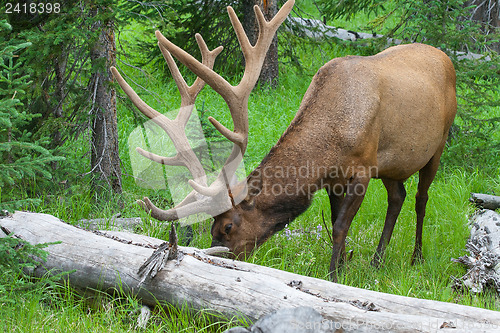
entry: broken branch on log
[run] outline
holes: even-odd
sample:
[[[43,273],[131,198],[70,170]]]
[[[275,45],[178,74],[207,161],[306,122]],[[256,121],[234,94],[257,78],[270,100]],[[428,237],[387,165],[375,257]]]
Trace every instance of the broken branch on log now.
[[[182,252],[178,252],[178,241],[176,233],[175,226],[173,222],[171,222],[171,229],[169,235],[169,242],[165,242],[160,245],[139,269],[137,274],[142,277],[141,281],[139,282],[139,286],[141,286],[147,277],[154,278],[158,272],[162,270],[168,260],[176,259],[177,266],[183,258]]]

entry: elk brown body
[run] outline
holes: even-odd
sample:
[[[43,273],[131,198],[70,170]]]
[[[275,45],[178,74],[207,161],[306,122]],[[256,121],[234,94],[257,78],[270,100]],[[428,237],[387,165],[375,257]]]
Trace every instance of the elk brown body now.
[[[314,192],[321,189],[327,189],[331,204],[334,242],[330,268],[332,278],[336,280],[336,269],[345,256],[345,239],[353,218],[361,204],[370,178],[381,178],[388,192],[388,208],[383,232],[373,261],[373,265],[379,265],[405,198],[404,181],[419,171],[418,192],[416,196],[417,230],[413,262],[422,256],[422,228],[429,187],[435,176],[447,137],[456,112],[455,71],[449,58],[441,50],[422,44],[411,44],[392,47],[376,55],[367,57],[353,56],[335,59],[324,65],[314,77],[290,126],[260,165],[248,178],[249,194],[239,205],[216,217],[212,230],[213,240],[230,248],[236,256],[249,252],[306,210],[310,203]]]
[[[294,0],[288,0],[271,21],[267,21],[258,6],[254,7],[259,29],[257,41],[252,45],[233,9],[228,6],[228,13],[245,59],[245,72],[235,87],[211,69],[222,47],[210,51],[200,35],[195,35],[203,57],[200,62],[156,31],[158,43],[181,95],[181,110],[173,121],[144,103],[113,67],[113,73],[121,87],[140,111],[157,124],[169,135],[177,151],[175,156],[165,157],[137,148],[138,153],[151,160],[162,164],[186,167],[193,177],[189,182],[193,190],[181,203],[167,210],[159,209],[147,197],[137,202],[153,217],[162,221],[173,221],[185,216],[205,212],[215,217],[211,232],[214,245],[223,244],[237,257],[250,252],[307,209],[315,192],[325,189],[329,195],[333,228],[333,242],[330,269],[332,279],[337,280],[337,271],[345,257],[345,241],[350,225],[362,202],[371,178],[381,178],[388,192],[388,206],[383,232],[372,263],[378,267],[381,261],[406,195],[404,181],[419,171],[419,181],[416,199],[416,239],[412,262],[422,257],[422,230],[429,187],[434,179],[450,128],[456,113],[455,71],[449,58],[438,49],[422,44],[412,44],[392,47],[376,55],[365,57],[353,56],[335,59],[324,65],[315,75],[291,124],[259,166],[242,183],[234,184],[235,173],[242,160],[248,144],[248,98],[257,81],[269,46],[277,30],[293,8]],[[186,138],[185,129],[197,96],[206,83],[224,98],[231,114],[235,129],[230,130],[213,118],[208,117],[213,126],[233,144],[232,150],[216,180],[208,186],[206,173]],[[199,77],[190,87],[186,84],[172,56],[176,58]]]

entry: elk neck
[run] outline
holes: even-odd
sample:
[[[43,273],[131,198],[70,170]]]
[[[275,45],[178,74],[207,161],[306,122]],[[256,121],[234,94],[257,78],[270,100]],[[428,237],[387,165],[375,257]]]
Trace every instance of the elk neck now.
[[[332,170],[338,169],[339,159],[336,153],[337,148],[318,139],[316,146],[310,139],[299,134],[303,131],[301,123],[304,123],[302,114],[300,110],[295,119],[277,143],[254,171],[249,176],[247,180],[250,195],[255,195],[255,208],[265,217],[266,223],[273,228],[272,233],[282,230],[285,226],[305,211],[310,205],[316,191],[345,182],[343,175],[332,174]],[[251,194],[256,187],[257,193]]]

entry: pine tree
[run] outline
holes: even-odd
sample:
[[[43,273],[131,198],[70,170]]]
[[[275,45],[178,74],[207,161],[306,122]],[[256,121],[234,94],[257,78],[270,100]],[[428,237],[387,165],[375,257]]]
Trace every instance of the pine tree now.
[[[0,27],[0,159],[0,209],[13,210],[29,202],[37,201],[33,199],[18,199],[11,196],[10,190],[25,179],[41,176],[47,178],[51,178],[51,174],[48,170],[48,165],[52,162],[64,159],[54,156],[37,142],[32,142],[32,135],[26,128],[27,124],[40,115],[26,112],[21,101],[30,83],[26,74],[21,74],[22,61],[16,61],[17,53],[29,47],[32,43],[15,41],[8,38],[8,33],[12,27],[4,20],[0,20]]]

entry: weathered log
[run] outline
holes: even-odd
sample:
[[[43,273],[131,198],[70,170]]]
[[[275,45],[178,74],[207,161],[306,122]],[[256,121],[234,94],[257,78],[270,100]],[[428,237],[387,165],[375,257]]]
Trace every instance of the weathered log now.
[[[261,318],[249,328],[241,327],[235,327],[227,330],[223,333],[329,333],[333,331],[332,328],[341,327],[340,323],[336,323],[325,319],[316,311],[309,307],[298,307],[296,308],[290,308],[282,309],[267,315]]]
[[[105,229],[119,228],[120,229],[133,229],[134,227],[142,225],[143,221],[140,217],[124,218],[119,217],[119,215],[116,215],[110,218],[86,219],[82,219],[77,222],[79,226],[83,227],[90,230]]]
[[[0,225],[32,244],[60,241],[62,243],[48,246],[49,255],[45,263],[34,270],[34,274],[40,276],[49,271],[53,274],[63,271],[77,270],[67,276],[71,284],[80,288],[95,288],[101,290],[118,289],[135,295],[148,305],[156,305],[157,301],[180,305],[188,305],[194,309],[210,309],[230,315],[242,315],[253,320],[279,309],[308,305],[320,313],[324,318],[341,324],[344,332],[433,332],[451,330],[458,332],[486,331],[500,328],[500,312],[442,302],[405,297],[355,288],[248,263],[210,256],[197,248],[179,247],[178,251],[184,255],[180,262],[168,261],[154,279],[148,279],[140,286],[141,277],[137,273],[138,268],[149,258],[157,246],[164,241],[144,236],[131,234],[126,232],[113,232],[115,239],[106,237],[69,225],[50,215],[20,212],[16,212],[13,216],[0,218]],[[128,243],[117,241],[118,237],[128,239]]]
[[[346,41],[359,41],[369,39],[377,39],[386,38],[386,42],[388,46],[393,45],[398,45],[403,43],[403,41],[398,39],[388,38],[383,35],[375,33],[366,33],[353,31],[326,25],[321,20],[313,19],[308,19],[297,17],[291,17],[291,16],[286,19],[292,22],[300,27],[303,34],[309,38],[318,40],[328,38],[335,38]],[[454,53],[457,57],[458,60],[462,60],[467,59],[467,60],[490,61],[491,57],[488,55],[479,54],[470,52],[454,51]]]
[[[455,281],[455,288],[466,288],[477,293],[482,292],[484,288],[490,286],[496,289],[500,294],[500,215],[492,210],[483,210],[477,212],[471,219],[471,234],[466,244],[466,248],[469,254],[454,260],[467,266],[468,270],[465,275]]]
[[[469,200],[473,203],[478,207],[486,209],[494,210],[500,208],[500,196],[491,195],[478,193],[471,193],[471,197]]]

